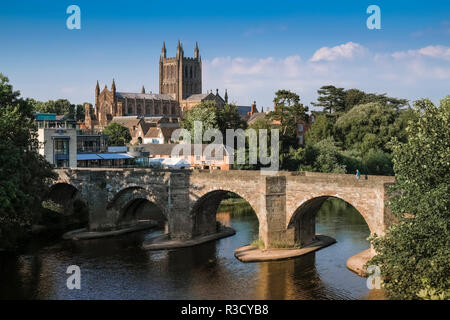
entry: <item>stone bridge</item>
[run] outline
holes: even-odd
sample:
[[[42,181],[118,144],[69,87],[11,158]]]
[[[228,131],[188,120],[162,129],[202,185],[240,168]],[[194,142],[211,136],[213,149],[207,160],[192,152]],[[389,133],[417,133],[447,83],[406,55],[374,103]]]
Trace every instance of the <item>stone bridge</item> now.
[[[84,201],[89,210],[89,229],[93,231],[115,229],[129,210],[149,201],[159,208],[168,222],[169,233],[172,239],[190,239],[197,236],[210,234],[216,232],[216,216],[217,208],[228,192],[234,192],[248,202],[254,210],[259,221],[259,238],[269,247],[276,243],[298,243],[303,246],[311,242],[315,234],[315,216],[322,203],[329,197],[340,198],[355,207],[364,218],[372,234],[382,235],[394,219],[386,205],[386,186],[394,182],[394,177],[370,176],[366,179],[357,180],[354,175],[330,174],[303,172],[278,172],[273,175],[261,175],[261,171],[232,171],[125,169],[90,168],[92,169],[70,169],[56,170],[59,178],[52,187],[51,192],[63,192],[68,202],[77,199]]]

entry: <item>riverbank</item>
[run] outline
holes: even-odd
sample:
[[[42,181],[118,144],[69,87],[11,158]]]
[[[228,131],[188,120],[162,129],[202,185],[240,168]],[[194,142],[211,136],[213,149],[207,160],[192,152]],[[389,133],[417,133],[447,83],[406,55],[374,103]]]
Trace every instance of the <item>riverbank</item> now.
[[[236,249],[234,252],[235,257],[242,262],[261,262],[270,261],[285,260],[295,258],[321,249],[336,243],[335,239],[331,237],[323,235],[316,235],[316,240],[307,246],[302,248],[296,248],[292,249],[286,248],[282,249],[278,248],[274,248],[262,249],[257,246],[253,245],[249,245]]]
[[[370,248],[368,249],[363,251],[349,258],[346,263],[346,267],[351,271],[362,277],[366,277],[366,268],[365,266],[368,261],[375,255],[372,249]]]

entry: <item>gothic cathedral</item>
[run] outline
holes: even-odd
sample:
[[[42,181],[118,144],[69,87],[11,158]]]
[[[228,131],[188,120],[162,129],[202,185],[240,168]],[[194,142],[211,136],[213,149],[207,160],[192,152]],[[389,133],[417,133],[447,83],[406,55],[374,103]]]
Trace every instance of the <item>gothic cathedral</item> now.
[[[94,129],[101,130],[111,122],[114,117],[140,117],[144,118],[153,117],[181,118],[183,111],[188,110],[204,101],[209,100],[215,101],[218,107],[221,107],[227,102],[219,96],[218,91],[214,94],[210,92],[202,95],[202,63],[197,42],[194,51],[194,57],[185,57],[182,45],[179,40],[177,47],[176,56],[168,58],[164,42],[159,64],[159,94],[153,93],[146,93],[143,85],[140,93],[121,92],[116,90],[115,80],[112,81],[111,91],[106,86],[100,91],[98,80],[95,90],[95,107],[89,104],[85,104],[85,124],[87,129]]]

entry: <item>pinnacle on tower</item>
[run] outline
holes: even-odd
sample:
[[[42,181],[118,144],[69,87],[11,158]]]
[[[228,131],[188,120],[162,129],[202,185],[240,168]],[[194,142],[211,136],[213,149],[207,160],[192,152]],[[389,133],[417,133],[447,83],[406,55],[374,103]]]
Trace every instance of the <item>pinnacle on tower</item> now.
[[[166,52],[165,41],[163,42],[162,53],[162,58],[166,58]]]
[[[177,57],[183,56],[183,50],[182,45],[180,41],[181,40],[178,40],[177,51]]]
[[[145,94],[145,88],[143,84],[141,91],[142,94]]]
[[[113,77],[113,79],[111,89],[113,91],[117,90],[116,89],[116,87],[115,82]]]
[[[100,93],[99,83],[97,79],[97,81],[95,91],[97,97]]]
[[[228,96],[227,89],[225,89],[224,99],[225,103],[228,103]]]
[[[196,41],[196,46],[194,52],[194,58],[198,59],[199,55],[198,41],[197,43]]]

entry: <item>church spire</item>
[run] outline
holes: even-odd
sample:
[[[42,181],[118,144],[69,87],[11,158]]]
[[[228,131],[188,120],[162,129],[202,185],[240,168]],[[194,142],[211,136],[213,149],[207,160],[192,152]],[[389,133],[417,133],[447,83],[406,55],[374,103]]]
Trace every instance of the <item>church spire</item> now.
[[[113,96],[115,96],[116,88],[115,82],[113,77],[113,79],[111,89],[111,90],[113,94]]]
[[[145,88],[143,84],[141,91],[142,94],[145,94]]]
[[[199,55],[198,41],[197,43],[196,41],[196,46],[194,52],[194,58],[197,59],[198,59]]]
[[[97,81],[95,91],[96,96],[99,96],[100,92],[99,83],[97,79]]]
[[[166,58],[166,52],[165,41],[163,42],[162,53],[162,57],[165,58]]]
[[[228,96],[227,89],[225,89],[224,100],[227,105],[228,102]]]

